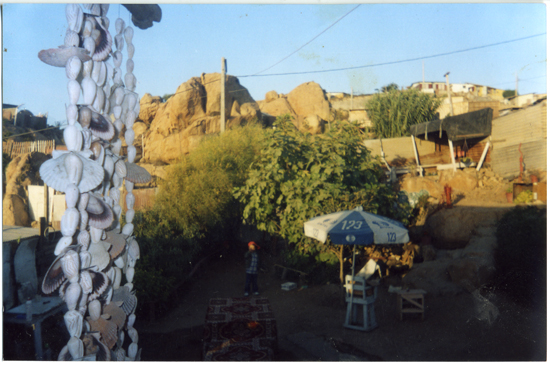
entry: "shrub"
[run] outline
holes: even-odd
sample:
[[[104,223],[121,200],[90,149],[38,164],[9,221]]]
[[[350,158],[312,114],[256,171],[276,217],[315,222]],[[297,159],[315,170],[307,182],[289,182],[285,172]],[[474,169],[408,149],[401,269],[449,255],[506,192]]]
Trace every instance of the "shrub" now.
[[[497,223],[497,240],[498,244],[495,253],[496,278],[501,288],[519,303],[531,305],[544,301],[546,294],[546,210],[541,209],[531,206],[524,207],[518,206],[504,215]]]

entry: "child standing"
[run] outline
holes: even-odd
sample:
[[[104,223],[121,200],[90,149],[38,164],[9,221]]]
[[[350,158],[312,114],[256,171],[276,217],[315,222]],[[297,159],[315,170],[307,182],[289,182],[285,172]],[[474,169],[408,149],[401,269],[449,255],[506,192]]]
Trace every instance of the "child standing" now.
[[[259,264],[259,256],[255,249],[261,248],[254,242],[252,241],[248,243],[248,250],[245,254],[246,279],[245,288],[245,297],[249,295],[250,286],[252,286],[252,290],[254,291],[254,295],[259,295],[257,281],[258,272]]]

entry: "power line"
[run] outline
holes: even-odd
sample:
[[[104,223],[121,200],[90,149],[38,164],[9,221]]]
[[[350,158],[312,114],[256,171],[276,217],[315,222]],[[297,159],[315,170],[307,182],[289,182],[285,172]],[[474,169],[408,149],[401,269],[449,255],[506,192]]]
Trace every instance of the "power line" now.
[[[270,74],[259,75],[258,74],[236,76],[242,78],[249,77],[276,76],[321,73],[331,72],[351,70],[356,69],[390,65],[421,60],[439,57],[481,49],[528,39],[544,35],[547,33],[541,33],[525,37],[485,45],[459,50],[442,53],[426,56],[411,58],[403,60],[380,63],[367,65],[325,70],[311,71],[290,72],[286,73]]]
[[[271,66],[253,75],[257,75],[266,71],[270,69],[279,64],[288,58],[293,55],[306,46],[336,24],[345,17],[358,8],[361,4],[359,4],[341,17],[333,23],[328,27],[326,28],[309,41],[282,59]]]

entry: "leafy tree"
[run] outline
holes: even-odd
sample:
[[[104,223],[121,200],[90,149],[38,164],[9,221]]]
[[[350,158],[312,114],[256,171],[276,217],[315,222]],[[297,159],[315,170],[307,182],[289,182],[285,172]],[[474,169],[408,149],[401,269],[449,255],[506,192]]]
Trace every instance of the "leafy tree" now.
[[[516,95],[516,94],[515,90],[505,90],[503,93],[503,97],[506,98],[511,97]]]
[[[382,87],[382,92],[398,91],[399,90],[399,86],[395,83],[391,83],[387,85]]]
[[[384,184],[379,183],[382,173],[379,161],[373,157],[363,143],[364,137],[357,124],[337,121],[331,127],[327,133],[315,136],[299,132],[292,123],[289,115],[277,118],[274,129],[266,133],[258,160],[251,166],[245,186],[235,188],[235,196],[244,205],[243,218],[248,222],[256,225],[258,229],[283,238],[289,242],[298,256],[314,257],[317,262],[334,263],[337,257],[340,262],[340,279],[343,280],[343,247],[330,244],[324,245],[317,241],[305,237],[303,231],[304,222],[316,216],[346,209],[352,209],[361,204],[366,211],[406,221],[410,212],[396,209],[397,195]]]
[[[171,93],[173,94],[165,94],[161,97],[162,101],[162,102],[166,102],[169,98],[173,96],[175,94]]]
[[[411,125],[426,122],[433,119],[440,105],[442,100],[438,98],[414,89],[410,89],[405,91],[391,90],[382,94],[375,94],[367,103],[366,107],[369,117],[373,124],[373,130],[379,138],[392,138],[410,135],[409,129]]]

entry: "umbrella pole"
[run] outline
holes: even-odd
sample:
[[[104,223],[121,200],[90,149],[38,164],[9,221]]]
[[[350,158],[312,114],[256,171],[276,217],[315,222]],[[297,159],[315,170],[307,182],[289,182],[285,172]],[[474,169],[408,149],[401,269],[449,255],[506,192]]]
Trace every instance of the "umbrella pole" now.
[[[352,267],[351,286],[351,293],[349,310],[348,311],[350,316],[352,315],[351,313],[353,310],[353,304],[354,288],[354,284],[355,264],[355,245],[353,245],[353,254]]]

